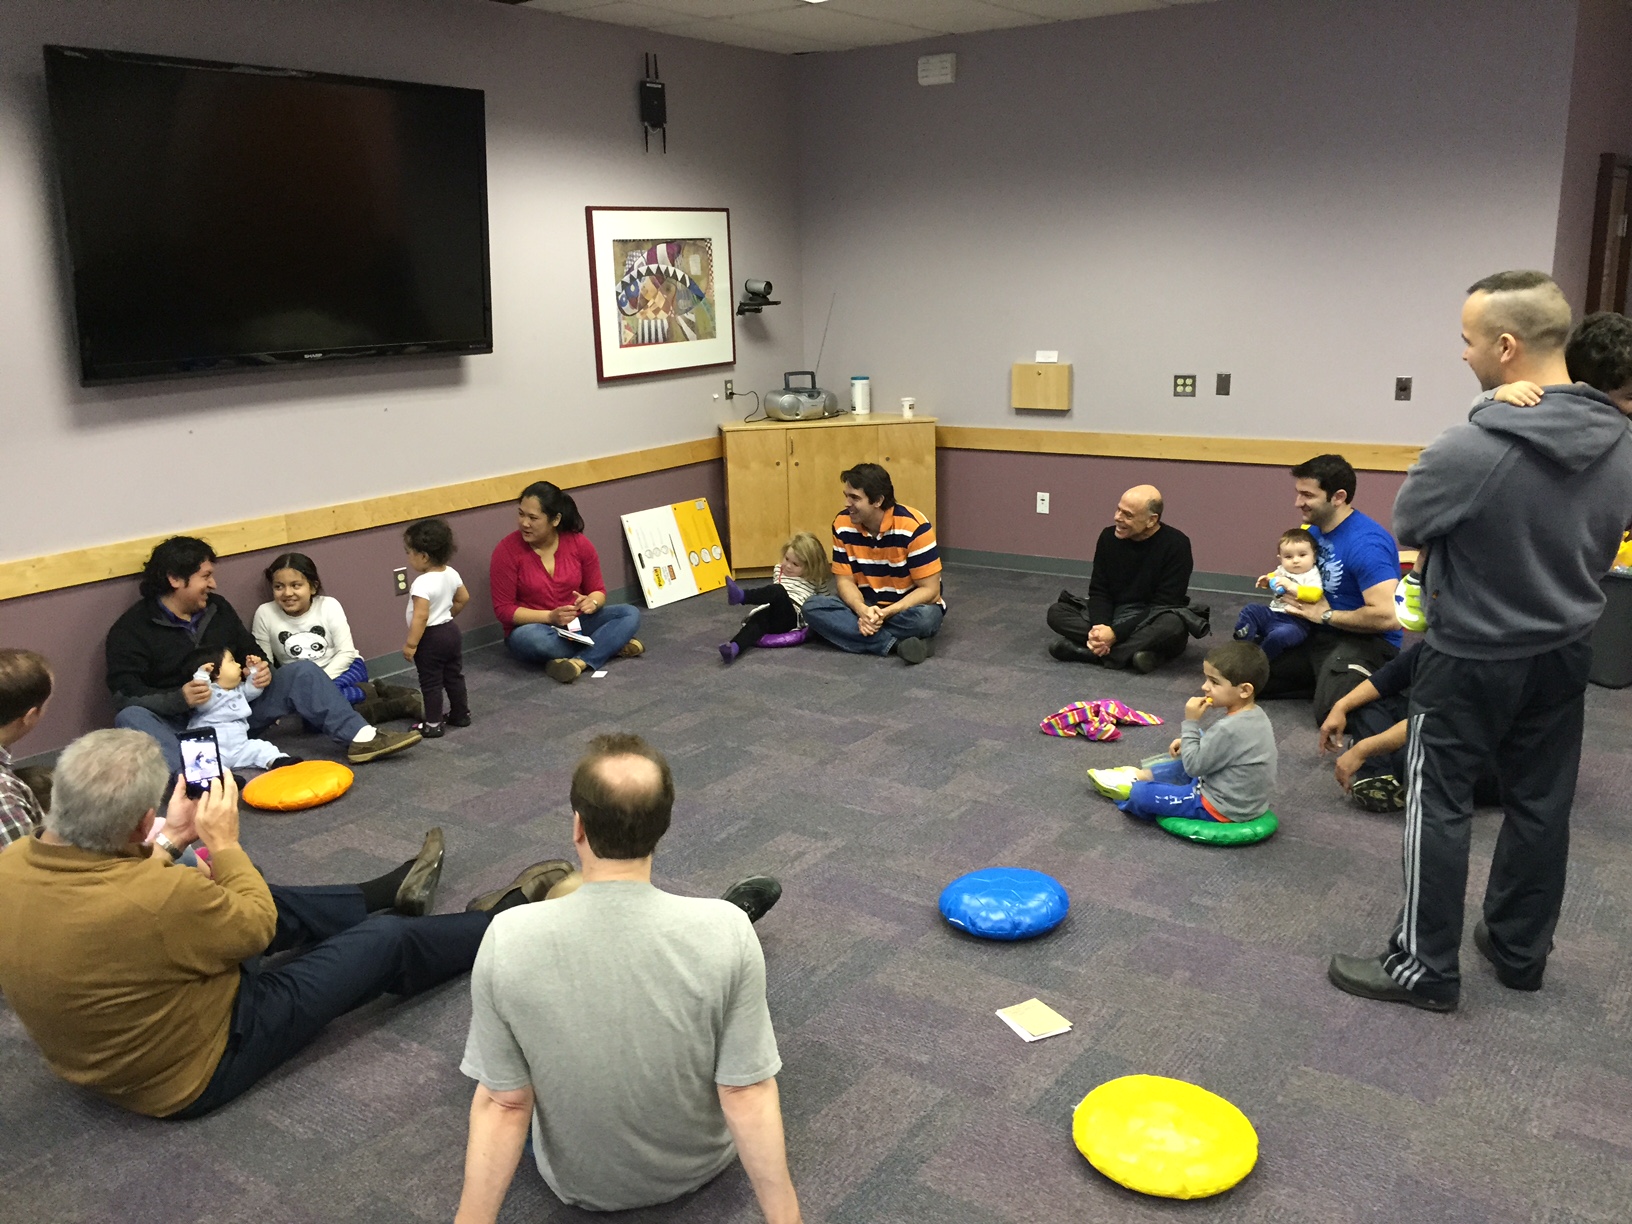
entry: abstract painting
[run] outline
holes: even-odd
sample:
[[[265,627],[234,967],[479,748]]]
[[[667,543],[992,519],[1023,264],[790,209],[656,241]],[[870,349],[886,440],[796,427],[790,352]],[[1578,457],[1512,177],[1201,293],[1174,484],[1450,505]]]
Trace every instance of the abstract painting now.
[[[603,381],[734,363],[734,345],[728,209],[586,208],[598,378]]]

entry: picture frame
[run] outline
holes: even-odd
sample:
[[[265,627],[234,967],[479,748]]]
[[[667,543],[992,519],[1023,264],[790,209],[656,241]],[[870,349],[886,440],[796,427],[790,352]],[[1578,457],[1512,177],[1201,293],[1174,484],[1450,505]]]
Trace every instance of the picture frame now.
[[[590,285],[598,381],[605,382],[674,372],[728,366],[735,363],[734,302],[728,209],[691,207],[661,208],[588,206],[585,210],[589,252]]]

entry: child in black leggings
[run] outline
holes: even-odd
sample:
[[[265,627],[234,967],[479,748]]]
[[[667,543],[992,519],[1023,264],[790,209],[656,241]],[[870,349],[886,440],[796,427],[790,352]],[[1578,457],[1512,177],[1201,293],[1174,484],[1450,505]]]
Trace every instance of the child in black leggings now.
[[[830,565],[825,549],[812,533],[802,532],[793,536],[784,546],[781,563],[774,569],[770,585],[745,589],[727,578],[728,600],[731,605],[755,604],[736,636],[718,648],[725,663],[733,662],[743,650],[758,644],[765,635],[791,632],[802,624],[802,608],[808,598],[825,587]]]
[[[402,654],[416,666],[424,701],[424,720],[416,726],[425,739],[444,735],[443,698],[445,690],[449,706],[446,724],[455,727],[469,727],[471,720],[462,668],[462,635],[454,619],[469,601],[469,594],[458,572],[446,564],[456,550],[452,530],[443,520],[432,518],[412,524],[404,534],[405,552],[417,576],[410,587],[407,640]]]

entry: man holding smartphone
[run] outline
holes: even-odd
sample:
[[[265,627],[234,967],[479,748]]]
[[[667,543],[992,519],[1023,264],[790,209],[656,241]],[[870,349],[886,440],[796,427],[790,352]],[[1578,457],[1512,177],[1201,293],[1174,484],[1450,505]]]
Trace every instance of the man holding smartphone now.
[[[210,701],[210,684],[195,678],[186,661],[199,647],[225,647],[243,662],[249,682],[265,690],[252,707],[251,730],[268,726],[285,714],[295,713],[345,747],[349,763],[360,764],[406,749],[421,740],[418,731],[396,732],[375,728],[353,709],[319,665],[297,659],[274,672],[230,603],[216,591],[214,550],[203,540],[179,535],[159,543],[145,564],[140,587],[141,598],[114,623],[106,637],[107,682],[119,708],[114,726],[149,733],[160,745],[172,776],[182,771],[178,739],[192,711]]]
[[[56,1074],[134,1112],[154,1117],[197,1118],[232,1100],[310,1043],[328,1022],[384,993],[414,995],[469,970],[495,912],[540,898],[572,869],[563,859],[535,865],[464,913],[431,916],[443,861],[442,830],[431,830],[417,856],[382,876],[359,884],[302,888],[267,884],[239,843],[238,794],[231,775],[213,780],[196,801],[178,783],[165,806],[163,830],[148,844],[168,782],[164,758],[151,737],[127,729],[91,732],[65,748],[56,767],[53,802],[40,836],[24,839],[0,856],[0,989]],[[212,876],[186,867],[158,868],[152,860],[177,859],[196,839],[209,849]],[[247,967],[255,958],[298,948],[304,953],[273,968]]]

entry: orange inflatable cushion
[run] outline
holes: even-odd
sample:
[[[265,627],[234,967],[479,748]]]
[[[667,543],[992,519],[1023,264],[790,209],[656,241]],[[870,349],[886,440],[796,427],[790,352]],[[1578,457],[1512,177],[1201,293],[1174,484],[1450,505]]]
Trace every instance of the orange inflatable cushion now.
[[[344,794],[352,785],[355,776],[351,769],[336,762],[318,760],[301,762],[268,771],[248,783],[241,792],[242,799],[251,806],[262,809],[286,811],[309,809],[330,802]]]

